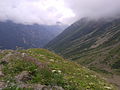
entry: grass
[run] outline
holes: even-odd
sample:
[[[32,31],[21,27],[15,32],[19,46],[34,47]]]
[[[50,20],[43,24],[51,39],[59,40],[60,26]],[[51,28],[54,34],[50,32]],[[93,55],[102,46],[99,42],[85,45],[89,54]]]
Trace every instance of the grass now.
[[[5,90],[34,90],[31,88],[20,88],[16,86],[11,86],[13,87],[9,87],[2,89]]]
[[[112,68],[115,69],[120,69],[120,60],[116,61],[113,65],[112,63]]]
[[[108,74],[112,75],[112,73],[107,71],[103,69],[98,68],[93,66],[92,66],[88,68],[90,68],[90,69],[99,73],[107,74],[108,76]]]
[[[19,54],[12,56],[8,64],[5,64],[3,70],[2,70],[5,75],[4,77],[0,77],[0,80],[4,81],[9,84],[8,85],[8,89],[5,90],[11,90],[13,89],[9,89],[9,87],[15,87],[11,85],[14,84],[18,87],[19,85],[18,81],[17,83],[15,77],[24,71],[28,71],[29,73],[29,78],[27,78],[24,82],[24,83],[29,84],[37,84],[55,86],[59,86],[65,89],[66,90],[89,90],[87,89],[94,90],[109,90],[108,87],[111,90],[115,90],[115,87],[105,81],[105,80],[98,76],[97,75],[96,73],[86,68],[81,66],[74,62],[67,60],[66,60],[59,56],[47,50],[43,49],[27,49],[29,50],[24,50],[14,51],[16,52],[20,52]],[[35,62],[26,60],[26,58],[22,57],[21,56],[22,53],[27,53],[27,57],[35,58],[35,61],[36,59],[39,64],[39,62],[43,65],[45,65],[45,67],[39,67]]]

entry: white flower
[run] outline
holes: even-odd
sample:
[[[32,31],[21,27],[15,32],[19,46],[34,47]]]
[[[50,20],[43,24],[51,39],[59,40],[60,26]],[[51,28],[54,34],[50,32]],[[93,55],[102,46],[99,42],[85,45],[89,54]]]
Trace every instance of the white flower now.
[[[57,71],[56,70],[52,70],[53,73]]]
[[[8,84],[10,81],[7,81]]]
[[[22,57],[24,57],[26,54],[27,53],[22,53]]]
[[[31,52],[30,50],[29,52]]]
[[[54,59],[50,59],[49,61],[54,62]]]
[[[87,78],[90,76],[86,75],[86,79]]]
[[[104,86],[104,88],[109,89],[109,90],[113,88],[106,86]]]
[[[61,70],[58,70],[58,73],[61,73]]]
[[[52,70],[53,73],[57,73],[61,74],[61,70]]]
[[[94,78],[98,77],[95,75],[91,75],[91,77],[96,77]]]

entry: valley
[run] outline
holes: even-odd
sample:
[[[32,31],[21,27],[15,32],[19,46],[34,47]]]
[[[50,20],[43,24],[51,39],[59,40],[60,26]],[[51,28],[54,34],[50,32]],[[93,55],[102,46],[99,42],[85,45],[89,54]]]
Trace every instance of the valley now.
[[[0,3],[0,90],[120,90],[120,0],[1,0]]]
[[[4,22],[0,22],[0,49],[16,49],[18,47],[26,49],[31,48],[41,48],[45,45],[51,40],[63,31],[67,26],[65,25],[51,25],[53,26],[47,25],[37,25],[39,24],[27,25],[23,24],[15,23],[11,21],[6,21]]]
[[[69,27],[54,39],[46,45],[46,48],[52,51],[57,53],[65,58],[76,62],[86,67],[99,73],[108,79],[108,81],[109,81],[114,84],[120,88],[120,82],[119,84],[120,74],[120,34],[120,19],[116,19],[108,21],[102,20],[103,19],[99,20],[95,21],[96,20],[90,20],[86,18],[84,18],[76,22]]]

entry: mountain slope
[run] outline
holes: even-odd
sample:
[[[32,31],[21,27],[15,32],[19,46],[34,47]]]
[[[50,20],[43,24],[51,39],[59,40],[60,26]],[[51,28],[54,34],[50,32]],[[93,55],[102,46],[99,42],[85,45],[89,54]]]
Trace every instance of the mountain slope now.
[[[87,89],[94,90],[117,90],[110,84],[109,84],[98,75],[90,70],[77,64],[74,62],[66,60],[55,54],[50,52],[50,51],[43,49],[30,49],[26,50],[21,50],[17,51],[9,50],[1,50],[0,53],[0,88],[2,88],[4,90],[28,90],[41,90],[46,89],[48,90],[52,88],[52,90],[89,90]]]
[[[106,41],[107,41],[107,39],[111,38],[114,34],[118,33],[118,38],[119,36],[119,26],[120,20],[107,21],[101,20],[102,21],[98,20],[98,21],[91,20],[84,18],[83,19],[73,24],[69,27],[53,40],[45,47],[49,47],[47,48],[52,49],[57,52],[62,53],[66,53],[66,51],[70,52],[74,50],[79,48],[81,50],[82,48],[82,50],[92,47],[90,48],[94,48],[98,46]],[[67,49],[74,49],[69,51]],[[98,44],[99,45],[94,45],[94,44]],[[104,38],[102,37],[103,35],[104,37]],[[104,36],[107,35],[106,37]],[[93,45],[95,46],[92,46]]]
[[[56,25],[51,26],[43,25],[39,25],[35,24],[33,25],[29,25],[17,24],[10,21],[5,21],[7,22],[0,22],[0,49],[14,49],[17,47],[15,46],[26,48],[30,48],[43,47],[45,45],[51,40],[59,34],[66,26],[62,25],[64,26]]]
[[[110,76],[107,80],[113,83],[116,84],[120,87],[120,76],[118,75],[114,78],[114,74],[117,75],[115,74],[120,74],[120,63],[119,65],[120,59],[120,19],[106,20],[102,19],[98,20],[92,20],[85,18],[82,19],[73,24],[64,31],[57,37],[49,43],[46,47],[46,48],[56,52],[68,59],[76,61],[82,65],[88,67],[93,70],[103,74],[107,74],[107,78],[110,74]],[[110,79],[113,78],[113,80]],[[117,77],[119,78],[116,78]]]

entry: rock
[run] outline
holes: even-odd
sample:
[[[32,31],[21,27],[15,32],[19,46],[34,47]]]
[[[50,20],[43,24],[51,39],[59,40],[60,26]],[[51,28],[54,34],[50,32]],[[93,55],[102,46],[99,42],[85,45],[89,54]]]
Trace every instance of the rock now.
[[[36,86],[35,84],[33,88],[35,89],[33,90],[65,90],[61,87],[57,86],[49,86],[38,84]]]
[[[38,84],[21,84],[20,87],[23,88],[33,88],[35,90],[65,90],[61,87],[57,86],[49,86]]]
[[[4,65],[9,63],[5,61],[0,61],[0,65]]]
[[[3,90],[1,89],[5,88],[6,85],[5,82],[0,82],[0,90]]]
[[[40,54],[40,55],[38,56],[43,57],[45,56]]]
[[[4,75],[2,71],[0,71],[0,77],[3,77]]]
[[[22,57],[24,57],[28,55],[26,53],[22,53]]]
[[[4,56],[1,60],[2,61],[4,61],[8,63],[10,58],[13,54],[10,52],[10,53]]]
[[[24,83],[22,82],[27,83],[25,82],[31,79],[28,71],[24,71],[19,74],[20,75],[15,76],[17,82],[20,83]]]
[[[43,63],[38,60],[39,59],[34,58],[31,56],[27,56],[23,58],[25,59],[23,60],[29,61],[27,62],[31,62],[38,66],[40,68],[47,68],[47,63]]]
[[[48,88],[46,87],[48,86],[37,84],[39,85],[37,85],[33,88],[36,90],[50,90],[45,88]]]
[[[2,69],[3,65],[0,65],[0,71],[2,71]]]
[[[50,89],[53,90],[65,90],[61,87],[57,86],[54,86]]]

